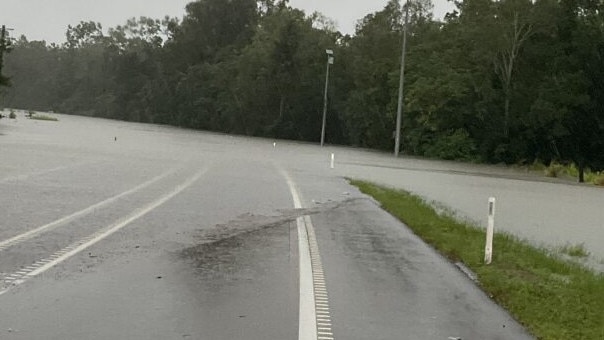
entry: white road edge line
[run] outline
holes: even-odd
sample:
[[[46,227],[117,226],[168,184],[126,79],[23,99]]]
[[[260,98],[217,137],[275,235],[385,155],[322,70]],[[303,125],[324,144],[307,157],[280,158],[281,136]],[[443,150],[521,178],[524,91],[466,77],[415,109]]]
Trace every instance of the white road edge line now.
[[[170,170],[147,181],[131,189],[112,197],[97,203],[86,208],[59,219],[37,228],[3,241],[0,241],[0,252],[7,248],[23,242],[30,239],[39,234],[45,231],[48,231],[70,221],[90,213],[97,209],[101,208],[114,202],[123,197],[141,190],[166,177],[178,171],[178,167]]]
[[[317,315],[329,313],[329,306],[322,306],[328,302],[325,301],[317,302],[316,295],[325,296],[327,292],[323,279],[323,272],[319,254],[319,250],[310,216],[301,216],[296,219],[299,245],[299,263],[300,271],[299,278],[300,282],[299,315],[299,340],[315,340],[322,339],[322,336],[328,334],[332,337],[331,328],[327,329],[323,328],[319,331],[316,323],[324,320],[324,318]],[[281,170],[282,174],[286,180],[291,193],[295,208],[299,209],[303,208],[300,197],[295,184],[289,175],[285,170]],[[323,333],[326,331],[330,333]]]
[[[94,234],[96,236],[90,239],[90,237],[84,238],[87,241],[83,243],[79,241],[74,244],[80,244],[63,255],[44,263],[43,265],[25,275],[28,279],[41,274],[53,267],[63,262],[89,247],[95,244],[123,228],[134,221],[142,217],[174,197],[190,186],[200,178],[208,169],[203,169],[174,189],[174,190],[148,205],[143,208],[139,209],[126,218],[107,227],[105,231]],[[18,282],[14,282],[11,288],[22,284],[25,280]],[[9,290],[8,288],[0,291],[0,296]]]
[[[312,269],[310,257],[310,250],[306,225],[303,217],[296,218],[299,246],[299,285],[300,289],[299,306],[299,325],[298,340],[317,340],[316,323],[316,312],[314,302],[314,286],[312,280]],[[291,193],[295,209],[301,209],[302,205],[295,185],[289,175],[285,171],[281,171],[287,183]]]

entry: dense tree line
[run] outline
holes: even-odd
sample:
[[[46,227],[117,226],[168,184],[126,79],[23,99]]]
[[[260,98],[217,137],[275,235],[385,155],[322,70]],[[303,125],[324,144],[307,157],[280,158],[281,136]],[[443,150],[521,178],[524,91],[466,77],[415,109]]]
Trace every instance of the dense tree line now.
[[[7,33],[6,27],[3,24],[0,28],[0,91],[3,86],[10,86],[10,79],[3,74],[4,59],[4,55],[10,52],[11,48],[11,43]]]
[[[162,20],[143,18],[130,20],[124,25],[109,29],[106,35],[99,23],[83,22],[66,30],[66,42],[59,45],[19,38],[6,59],[5,73],[11,77],[12,87],[5,93],[7,106],[20,107],[251,135],[319,141],[326,62],[325,49],[333,49],[337,58],[331,74],[327,142],[392,150],[395,121],[404,9],[399,1],[391,0],[384,9],[360,19],[354,36],[339,34],[329,19],[317,13],[307,15],[282,0],[200,0],[190,3],[182,20],[167,17]],[[404,153],[449,159],[509,163],[556,160],[575,163],[582,169],[604,167],[604,13],[601,2],[588,0],[467,0],[455,2],[456,9],[441,21],[433,19],[431,0],[411,0],[402,147]]]

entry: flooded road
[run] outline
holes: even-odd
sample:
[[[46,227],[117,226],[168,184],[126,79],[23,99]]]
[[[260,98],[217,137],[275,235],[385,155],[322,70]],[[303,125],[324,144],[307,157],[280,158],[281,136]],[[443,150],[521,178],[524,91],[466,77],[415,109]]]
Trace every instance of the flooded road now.
[[[446,197],[455,197],[462,208],[484,200],[480,195],[497,189],[500,178],[453,173],[438,163],[410,160],[392,160],[387,156],[344,148],[319,148],[313,145],[237,137],[157,126],[60,115],[58,123],[28,120],[20,113],[18,119],[0,121],[0,324],[0,339],[382,339],[530,339],[508,314],[490,301],[469,279],[343,179],[343,174],[407,188],[455,207]],[[557,184],[523,181],[523,187],[538,185],[566,188]],[[330,152],[337,153],[336,169],[328,169]],[[503,184],[510,192],[515,187]]]
[[[403,189],[422,196],[427,200],[455,213],[459,218],[481,227],[486,227],[487,221],[489,197],[496,197],[496,207],[495,226],[497,230],[504,231],[527,240],[536,245],[554,249],[570,245],[582,245],[591,256],[587,259],[577,259],[597,270],[604,271],[604,226],[601,206],[604,201],[604,188],[588,184],[571,183],[561,180],[552,179],[494,166],[478,166],[444,162],[409,159],[397,160],[371,155],[365,158],[344,150],[341,157],[342,162],[336,171],[343,176],[368,180],[391,187]]]

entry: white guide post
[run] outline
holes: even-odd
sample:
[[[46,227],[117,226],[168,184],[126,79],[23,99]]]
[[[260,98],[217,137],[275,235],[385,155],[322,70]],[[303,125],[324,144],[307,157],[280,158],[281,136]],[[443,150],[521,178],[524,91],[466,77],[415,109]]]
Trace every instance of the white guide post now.
[[[489,265],[492,261],[493,246],[494,226],[495,206],[496,200],[494,197],[490,197],[488,203],[488,222],[486,235],[485,256],[485,263]]]

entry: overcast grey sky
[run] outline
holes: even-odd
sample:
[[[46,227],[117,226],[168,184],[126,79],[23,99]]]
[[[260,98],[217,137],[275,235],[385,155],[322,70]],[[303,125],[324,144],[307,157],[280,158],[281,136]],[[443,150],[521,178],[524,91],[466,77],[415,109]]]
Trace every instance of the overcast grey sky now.
[[[0,24],[14,29],[12,35],[16,37],[25,34],[29,40],[43,40],[60,43],[64,42],[64,36],[67,25],[91,20],[100,22],[105,29],[122,24],[129,18],[143,16],[162,18],[166,15],[175,16],[181,18],[185,12],[185,5],[192,0],[0,0]],[[372,12],[382,9],[388,0],[290,0],[291,6],[303,9],[309,14],[318,11],[335,20],[341,32],[352,34],[357,20]],[[435,17],[441,17],[453,7],[445,0],[433,0],[435,7]]]

